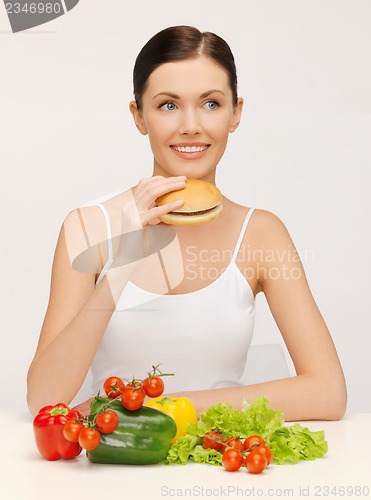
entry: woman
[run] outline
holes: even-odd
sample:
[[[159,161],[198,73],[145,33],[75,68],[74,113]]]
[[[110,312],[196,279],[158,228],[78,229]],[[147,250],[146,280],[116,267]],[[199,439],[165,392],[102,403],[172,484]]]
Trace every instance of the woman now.
[[[184,188],[186,178],[201,179],[215,184],[216,168],[225,150],[229,134],[238,129],[244,101],[238,96],[236,70],[233,56],[227,43],[217,35],[186,26],[177,26],[160,31],[143,48],[137,58],[134,70],[134,99],[129,106],[139,133],[148,135],[154,159],[152,177],[140,180],[138,184],[76,209],[67,216],[61,229],[54,258],[50,298],[36,353],[28,372],[28,403],[32,414],[45,404],[58,400],[71,403],[91,366],[96,390],[109,375],[143,378],[152,365],[161,363],[161,370],[176,372],[165,380],[166,394],[189,396],[198,411],[220,401],[228,401],[236,407],[265,394],[272,406],[282,409],[286,420],[341,419],[346,409],[346,388],[343,373],[330,334],[310,292],[298,254],[284,225],[272,212],[244,207],[223,196],[223,211],[214,221],[194,226],[171,226],[175,238],[169,239],[159,216],[181,207],[182,201],[157,207],[155,201],[160,195]],[[239,384],[252,334],[255,296],[264,293],[293,361],[297,373],[294,377],[246,386]],[[145,252],[143,242],[149,229],[156,229],[157,251]],[[86,412],[87,403],[78,406]]]

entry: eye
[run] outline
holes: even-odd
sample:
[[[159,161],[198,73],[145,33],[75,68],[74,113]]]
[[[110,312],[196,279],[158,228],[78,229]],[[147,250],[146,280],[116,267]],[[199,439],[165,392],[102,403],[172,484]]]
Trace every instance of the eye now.
[[[161,109],[165,106],[164,110],[169,111],[173,111],[175,108],[175,104],[171,101],[167,101],[163,103],[159,106],[159,109]]]
[[[218,102],[214,100],[209,100],[211,101],[208,101],[204,104],[209,105],[207,109],[214,110],[220,107],[219,103]]]

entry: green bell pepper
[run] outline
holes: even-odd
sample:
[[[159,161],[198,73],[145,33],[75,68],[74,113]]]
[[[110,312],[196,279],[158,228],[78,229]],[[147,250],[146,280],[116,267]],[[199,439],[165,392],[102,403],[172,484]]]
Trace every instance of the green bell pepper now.
[[[103,405],[109,404],[108,408],[116,412],[119,418],[118,427],[112,433],[102,434],[99,446],[92,450],[87,451],[87,456],[90,461],[96,463],[125,464],[152,464],[157,463],[166,458],[169,449],[171,445],[171,440],[175,435],[177,430],[175,421],[168,415],[158,410],[144,406],[135,411],[126,410],[120,400],[114,400],[104,397],[98,397],[93,400],[91,406],[91,414],[97,413]]]

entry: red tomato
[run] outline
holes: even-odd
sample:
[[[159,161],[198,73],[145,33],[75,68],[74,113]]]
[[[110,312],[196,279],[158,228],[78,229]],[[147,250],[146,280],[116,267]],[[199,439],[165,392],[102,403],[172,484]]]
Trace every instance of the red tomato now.
[[[219,440],[220,442],[222,439],[222,434],[216,431],[210,431],[203,436],[202,443],[203,447],[207,449],[213,449],[219,451],[220,451],[222,447],[221,443],[214,440],[215,439]]]
[[[240,439],[231,437],[223,441],[227,444],[222,445],[222,452],[226,451],[227,448],[228,450],[228,446],[239,450],[240,452],[244,451],[244,446]]]
[[[255,451],[248,454],[245,460],[245,466],[248,472],[252,473],[253,474],[258,474],[262,472],[267,466],[267,460],[263,454],[262,454],[257,450],[255,450]]]
[[[228,448],[223,454],[222,459],[222,463],[224,467],[227,471],[235,471],[239,470],[243,462],[244,457],[243,456],[240,450],[233,448]]]
[[[106,394],[109,398],[115,398],[121,395],[125,386],[124,382],[121,378],[114,376],[112,376],[105,380],[103,387]]]
[[[91,450],[97,448],[100,442],[100,435],[99,431],[89,427],[83,427],[85,428],[80,431],[78,441],[81,447],[87,450]]]
[[[152,376],[144,380],[143,384],[143,388],[147,396],[154,398],[155,397],[159,397],[164,391],[164,383],[162,379],[160,377],[156,376]]]
[[[78,439],[80,431],[84,428],[84,426],[82,422],[78,422],[74,420],[69,420],[64,424],[63,431],[64,438],[71,442],[78,442]]]
[[[125,388],[123,392],[121,400],[123,405],[127,410],[132,411],[138,410],[143,405],[145,397],[145,391],[141,388],[137,389],[131,386]]]
[[[96,425],[98,430],[103,433],[106,434],[113,432],[117,428],[119,419],[117,413],[112,410],[108,410],[100,414],[99,412],[96,418]]]
[[[249,449],[258,445],[265,445],[265,443],[264,439],[257,435],[251,435],[246,438],[244,442],[244,450],[252,451]]]
[[[267,461],[267,466],[271,464],[273,459],[273,455],[272,451],[268,446],[264,445],[261,445],[253,449],[251,453],[259,453],[265,456],[265,457]]]

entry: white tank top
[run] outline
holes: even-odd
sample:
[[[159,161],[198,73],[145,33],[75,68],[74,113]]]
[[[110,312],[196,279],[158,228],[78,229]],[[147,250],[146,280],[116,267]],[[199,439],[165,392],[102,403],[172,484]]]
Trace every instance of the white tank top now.
[[[235,260],[247,226],[254,209],[250,208],[246,216],[236,243],[230,263],[219,277],[204,288],[189,293],[168,295],[159,295],[140,288],[130,281],[126,285],[118,302],[91,366],[93,395],[102,390],[104,381],[110,376],[118,376],[124,379],[131,380],[134,374],[136,378],[145,378],[152,365],[159,364],[162,372],[175,374],[164,379],[166,393],[238,386],[244,370],[248,351],[253,335],[255,301],[251,287],[237,266]],[[99,206],[105,216],[108,246],[108,259],[97,280],[96,285],[101,281],[112,261],[112,239],[110,220],[104,205],[96,200],[84,206]],[[112,194],[99,201],[115,196]]]

